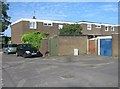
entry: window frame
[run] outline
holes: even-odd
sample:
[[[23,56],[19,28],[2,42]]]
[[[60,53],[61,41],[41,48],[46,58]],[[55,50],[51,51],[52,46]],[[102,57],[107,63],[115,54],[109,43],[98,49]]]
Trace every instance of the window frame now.
[[[58,29],[62,29],[64,25],[63,24],[59,24],[58,27]]]
[[[44,26],[47,26],[47,23],[43,23]]]
[[[111,26],[111,31],[115,31],[115,26]]]
[[[109,26],[105,26],[105,31],[109,31]],[[106,28],[107,28],[107,29],[106,30]]]
[[[101,26],[102,25],[96,24],[95,25],[96,28],[101,28]],[[100,27],[99,27],[99,26],[100,26]]]
[[[87,24],[87,30],[92,30],[92,24]]]
[[[29,21],[29,28],[32,29],[36,29],[37,27],[37,22],[35,21]]]
[[[49,22],[43,22],[43,26],[48,26],[52,27],[53,25],[53,23]]]

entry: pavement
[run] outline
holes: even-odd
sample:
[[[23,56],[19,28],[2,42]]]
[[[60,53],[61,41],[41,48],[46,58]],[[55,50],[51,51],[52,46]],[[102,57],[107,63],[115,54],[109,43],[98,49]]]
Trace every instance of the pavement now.
[[[118,62],[117,58],[108,57],[92,56],[88,55],[72,56],[62,56],[44,57],[46,58],[41,57],[29,58],[17,57],[13,54],[8,55],[6,54],[2,54],[2,71],[3,87],[117,87],[118,85]]]

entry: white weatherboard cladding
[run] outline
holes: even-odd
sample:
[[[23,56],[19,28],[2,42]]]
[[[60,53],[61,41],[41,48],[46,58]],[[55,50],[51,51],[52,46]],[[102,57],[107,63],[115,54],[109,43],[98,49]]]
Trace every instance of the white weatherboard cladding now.
[[[63,27],[64,26],[60,24],[59,26],[58,24],[58,29],[62,29]]]
[[[115,27],[113,26],[111,26],[111,31],[115,31]]]
[[[92,30],[92,24],[87,24],[87,30]]]
[[[32,29],[36,29],[37,27],[37,25],[36,21],[30,21],[29,24],[29,28]]]

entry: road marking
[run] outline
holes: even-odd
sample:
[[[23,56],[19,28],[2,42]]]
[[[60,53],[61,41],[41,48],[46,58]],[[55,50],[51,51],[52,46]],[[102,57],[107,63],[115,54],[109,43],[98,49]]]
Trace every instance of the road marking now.
[[[23,80],[20,80],[17,86],[18,87],[23,87],[24,83],[25,85],[26,79],[21,79]]]

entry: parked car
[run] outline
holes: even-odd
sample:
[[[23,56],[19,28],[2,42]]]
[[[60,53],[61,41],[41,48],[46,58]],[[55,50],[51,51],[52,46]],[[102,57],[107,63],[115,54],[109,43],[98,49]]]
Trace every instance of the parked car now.
[[[8,54],[11,53],[16,53],[17,45],[18,44],[5,44],[3,47],[3,52]]]
[[[17,47],[16,56],[23,56],[24,58],[28,57],[37,56],[42,56],[42,53],[41,55],[40,51],[30,44],[19,44]]]

